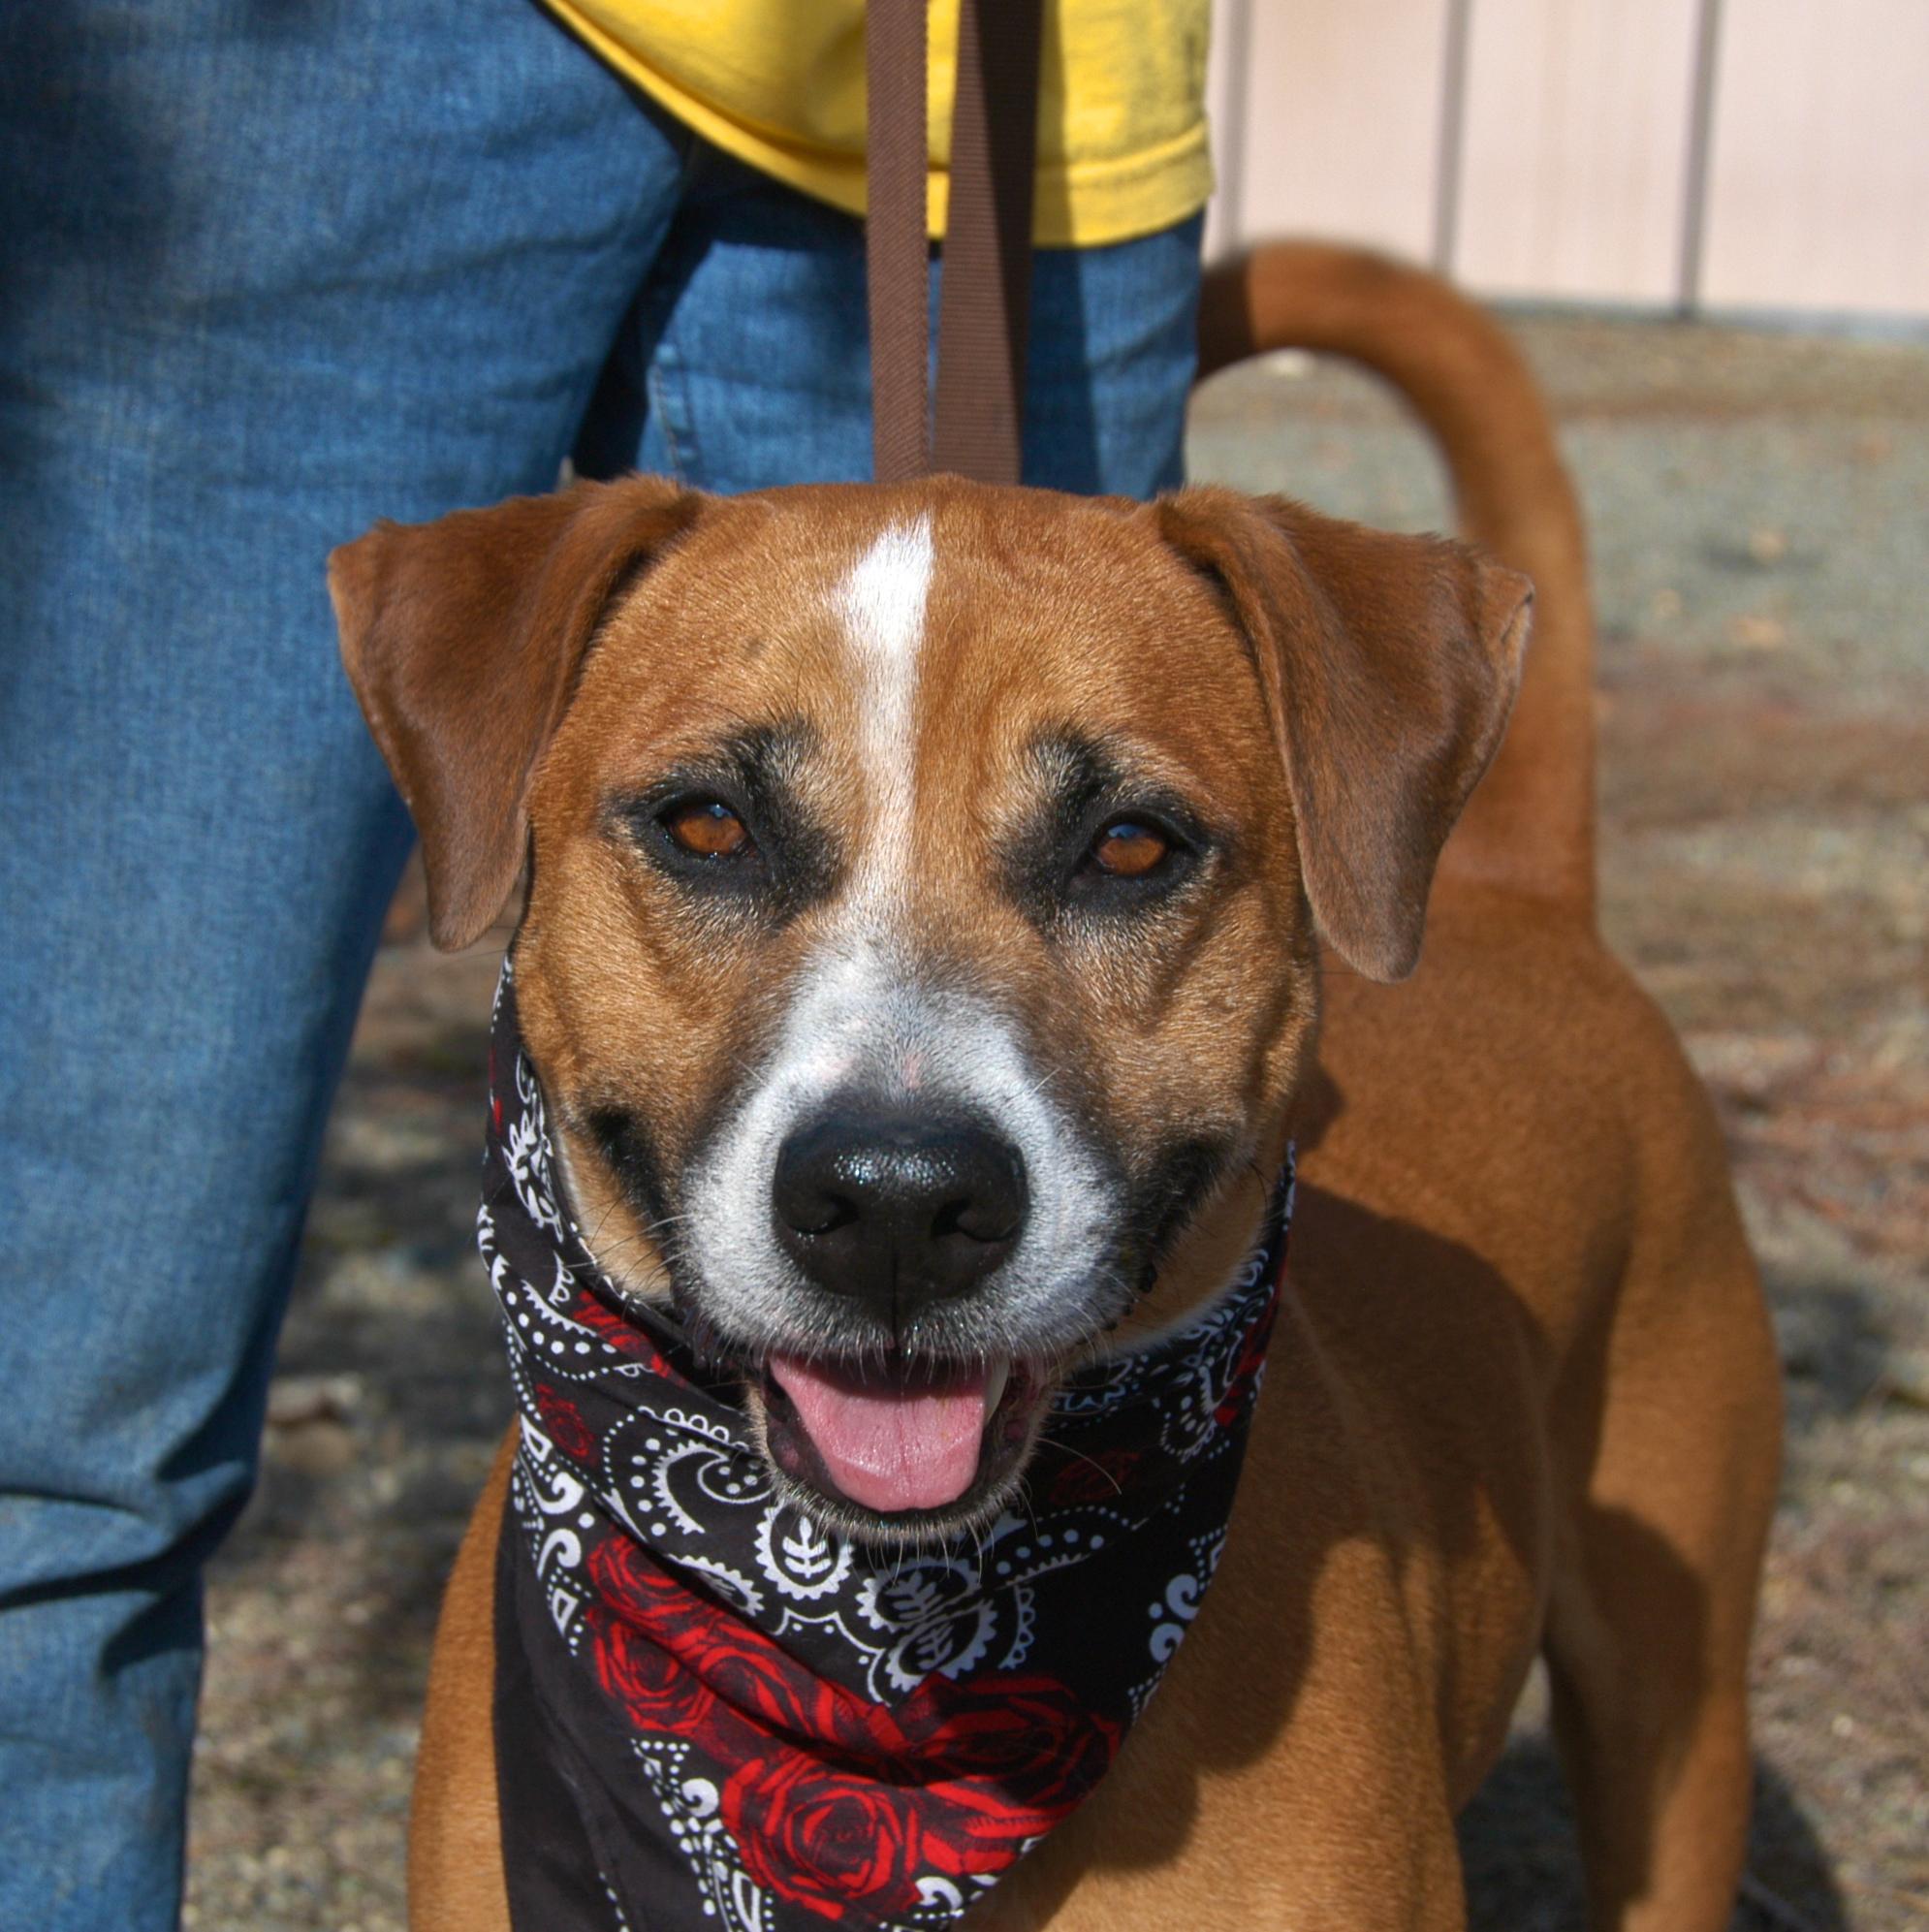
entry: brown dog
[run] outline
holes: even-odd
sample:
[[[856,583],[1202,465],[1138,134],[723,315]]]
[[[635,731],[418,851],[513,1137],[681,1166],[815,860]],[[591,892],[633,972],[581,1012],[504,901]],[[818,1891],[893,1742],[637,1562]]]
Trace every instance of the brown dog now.
[[[1304,1158],[1291,1268],[1226,1555],[1195,1631],[1107,1780],[970,1921],[996,1927],[1455,1927],[1465,1920],[1452,1819],[1494,1761],[1533,1658],[1546,1657],[1598,1926],[1706,1932],[1726,1924],[1749,1809],[1745,1661],[1780,1439],[1775,1357],[1709,1110],[1665,1024],[1600,945],[1593,927],[1588,625],[1575,511],[1532,385],[1497,330],[1431,279],[1338,250],[1271,249],[1208,288],[1205,364],[1289,343],[1350,354],[1393,378],[1444,441],[1468,531],[1502,559],[1204,489],[1147,506],[960,485],[803,489],[721,501],[644,478],[373,533],[336,554],[332,576],[350,676],[423,835],[437,942],[474,940],[532,863],[516,957],[523,1033],[550,1100],[574,1202],[624,1294],[670,1294],[738,1347],[753,1411],[811,1293],[765,1233],[775,1146],[824,1085],[822,1042],[887,1057],[917,1029],[925,1085],[1002,1109],[1043,1228],[946,1310],[962,1350],[984,1310],[1017,1332],[1026,1403],[1082,1351],[1130,1346],[1215,1293],[1249,1244],[1289,1134]],[[507,1472],[506,1444],[451,1582],[434,1660],[410,1850],[412,1922],[424,1932],[506,1926],[491,1722],[493,1555]],[[838,1444],[802,1463],[772,1431],[779,1470],[850,1528],[887,1534],[894,1500],[945,1526],[945,1497],[837,1482]],[[1117,1326],[1102,1259],[1138,1228],[1153,1285]],[[1022,1471],[986,1466],[955,1516],[997,1505]],[[1536,646],[1501,752],[1528,624],[1526,582],[1537,582]],[[652,1173],[640,1182],[612,1118],[647,1135]],[[672,1249],[652,1238],[652,1205],[681,1230]]]

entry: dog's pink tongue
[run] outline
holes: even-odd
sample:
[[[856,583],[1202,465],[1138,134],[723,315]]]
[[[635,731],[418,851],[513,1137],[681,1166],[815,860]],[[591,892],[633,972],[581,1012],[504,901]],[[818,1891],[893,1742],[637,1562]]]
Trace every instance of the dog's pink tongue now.
[[[965,1493],[976,1474],[985,1421],[986,1376],[981,1372],[950,1378],[941,1386],[858,1379],[796,1358],[778,1355],[770,1364],[830,1475],[843,1495],[863,1506],[884,1513],[943,1506]]]

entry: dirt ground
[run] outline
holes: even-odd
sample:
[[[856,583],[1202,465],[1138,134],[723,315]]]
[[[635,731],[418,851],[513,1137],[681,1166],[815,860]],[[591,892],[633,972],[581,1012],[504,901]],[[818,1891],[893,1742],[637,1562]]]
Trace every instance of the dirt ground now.
[[[1755,1668],[1760,1802],[1746,1894],[1735,1924],[1755,1932],[1899,1932],[1929,1920],[1929,662],[1921,629],[1929,586],[1929,346],[1813,340],[1689,326],[1565,319],[1523,321],[1520,333],[1554,396],[1591,516],[1601,623],[1604,920],[1613,942],[1668,1010],[1718,1099],[1781,1335],[1790,1396],[1790,1452]],[[262,1487],[209,1581],[211,1644],[196,1786],[189,1924],[259,1932],[392,1932],[402,1924],[402,1839],[419,1704],[438,1590],[508,1406],[491,1305],[471,1247],[490,950],[445,961],[415,941],[383,952],[333,1125],[271,1404]],[[1393,409],[1358,378],[1288,358],[1221,377],[1195,409],[1193,473],[1304,495],[1329,509],[1410,528],[1445,522],[1433,459]],[[1463,1833],[1476,1925],[1487,1932],[1550,1932],[1582,1924],[1568,1826],[1534,1696]]]

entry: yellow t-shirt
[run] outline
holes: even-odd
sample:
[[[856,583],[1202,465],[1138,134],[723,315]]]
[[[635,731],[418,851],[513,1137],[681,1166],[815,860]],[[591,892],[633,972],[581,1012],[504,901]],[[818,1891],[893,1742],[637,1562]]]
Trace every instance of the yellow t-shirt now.
[[[547,0],[555,14],[608,61],[700,135],[762,172],[855,214],[864,211],[865,79],[863,0]],[[1043,48],[1034,235],[1039,245],[1089,245],[1123,239],[1171,226],[1202,206],[1213,186],[1203,100],[1210,0],[1049,0]],[[931,0],[929,229],[943,234],[959,0]]]

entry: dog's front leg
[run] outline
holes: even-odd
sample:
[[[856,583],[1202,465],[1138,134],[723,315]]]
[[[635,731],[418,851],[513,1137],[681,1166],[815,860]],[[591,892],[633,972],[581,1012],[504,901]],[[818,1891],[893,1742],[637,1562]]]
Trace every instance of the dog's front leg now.
[[[408,1920],[411,1932],[509,1932],[510,1918],[500,1845],[492,1710],[494,1680],[494,1583],[497,1536],[508,1490],[518,1433],[513,1429],[505,1435],[470,1523],[444,1599],[437,1633],[412,1802],[408,1864]]]

